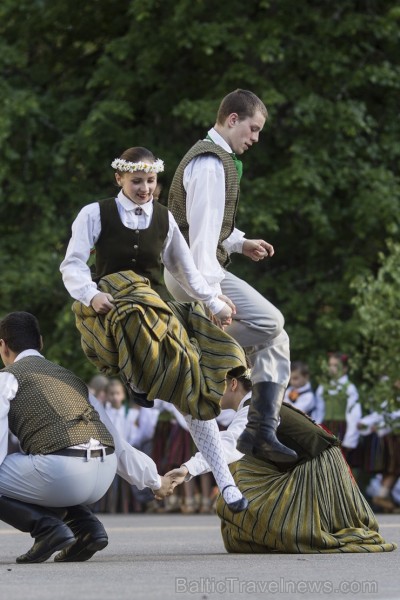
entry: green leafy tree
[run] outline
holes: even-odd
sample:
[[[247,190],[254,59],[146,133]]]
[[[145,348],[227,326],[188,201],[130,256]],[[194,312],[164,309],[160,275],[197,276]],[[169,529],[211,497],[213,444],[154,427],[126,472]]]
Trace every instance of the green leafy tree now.
[[[356,275],[376,271],[385,238],[399,234],[399,184],[400,126],[398,118],[399,76],[399,8],[395,1],[371,0],[331,3],[320,0],[265,0],[231,1],[228,6],[208,0],[91,0],[78,5],[62,0],[2,0],[0,9],[0,252],[2,259],[0,314],[20,308],[36,313],[43,324],[48,357],[62,361],[87,377],[89,368],[80,350],[70,305],[58,271],[69,236],[71,222],[82,205],[114,194],[111,160],[130,145],[145,145],[166,161],[161,201],[166,201],[169,182],[183,153],[212,126],[221,97],[238,87],[254,90],[265,102],[271,115],[259,144],[244,156],[245,170],[237,225],[249,237],[263,237],[274,244],[277,256],[258,265],[236,256],[232,268],[280,307],[285,315],[294,359],[303,358],[316,366],[321,351],[341,349],[350,353],[356,343],[357,328],[349,285]]]
[[[380,267],[376,275],[358,276],[351,287],[356,291],[353,300],[358,321],[358,327],[361,338],[358,351],[353,359],[353,363],[362,375],[361,395],[366,408],[382,413],[383,409],[389,425],[393,425],[390,414],[400,408],[400,369],[399,365],[400,347],[400,244],[389,240],[387,254],[380,253]],[[400,420],[398,420],[396,428],[400,428]]]

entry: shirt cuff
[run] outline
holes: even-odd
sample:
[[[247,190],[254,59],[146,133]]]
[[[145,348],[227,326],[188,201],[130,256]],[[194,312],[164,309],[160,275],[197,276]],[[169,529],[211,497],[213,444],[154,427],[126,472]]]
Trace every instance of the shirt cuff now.
[[[155,484],[151,487],[152,491],[156,491],[160,489],[161,487],[161,479],[160,475],[157,475],[158,480],[156,484]]]
[[[186,482],[190,481],[193,477],[197,475],[197,473],[195,469],[192,469],[192,473],[191,470],[191,463],[193,459],[193,456],[192,458],[187,461],[188,462],[182,463],[181,467],[182,466],[184,466],[188,469],[188,473],[186,476],[184,480]]]
[[[85,306],[89,307],[93,298],[96,294],[100,293],[98,289],[96,288],[91,287],[85,294],[83,298],[82,302]]]
[[[214,315],[218,314],[224,307],[226,303],[224,301],[219,298],[214,298],[213,300],[208,303],[208,307],[212,313]]]
[[[245,233],[237,229],[234,229],[230,236],[223,241],[222,244],[225,250],[230,254],[234,253],[234,252],[238,253],[242,253],[243,244],[245,240]]]

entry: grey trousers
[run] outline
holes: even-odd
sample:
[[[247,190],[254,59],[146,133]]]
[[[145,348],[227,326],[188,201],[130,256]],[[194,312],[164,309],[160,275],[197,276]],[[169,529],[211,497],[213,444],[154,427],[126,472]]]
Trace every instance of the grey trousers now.
[[[226,270],[225,277],[221,282],[221,291],[236,305],[236,313],[233,317],[233,323],[224,330],[229,334],[245,349],[252,368],[252,380],[253,384],[265,381],[271,381],[287,387],[290,375],[290,357],[289,338],[284,328],[284,318],[280,311],[257,291],[244,281]],[[164,277],[166,286],[175,299],[181,301],[193,301],[168,271],[164,269]]]
[[[105,456],[104,460],[100,457],[87,459],[79,457],[70,457],[55,455],[27,455],[20,453],[15,453],[7,456],[0,466],[0,494],[12,498],[22,501],[50,507],[62,507],[93,503],[100,499],[110,486],[116,473],[117,459],[115,453]]]

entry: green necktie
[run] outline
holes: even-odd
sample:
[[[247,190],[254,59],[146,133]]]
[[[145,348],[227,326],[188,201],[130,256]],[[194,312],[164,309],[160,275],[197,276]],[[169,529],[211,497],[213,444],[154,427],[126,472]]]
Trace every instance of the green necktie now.
[[[243,164],[241,160],[237,157],[235,153],[230,153],[230,154],[232,157],[235,164],[235,167],[237,171],[239,182],[240,183],[243,172]]]
[[[240,183],[243,172],[243,165],[242,161],[238,158],[234,152],[229,153],[232,158],[234,162],[235,166],[238,176],[239,183]],[[214,143],[215,143],[209,135],[207,134],[206,138]]]

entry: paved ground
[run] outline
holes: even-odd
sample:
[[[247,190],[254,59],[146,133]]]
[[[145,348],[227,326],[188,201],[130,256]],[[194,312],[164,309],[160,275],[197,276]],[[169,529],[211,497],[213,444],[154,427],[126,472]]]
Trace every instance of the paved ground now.
[[[31,546],[31,538],[0,522],[0,600],[177,600],[181,599],[204,600],[277,598],[291,600],[314,598],[357,599],[400,599],[399,550],[391,553],[359,555],[229,555],[225,552],[219,532],[219,520],[213,516],[155,515],[101,515],[101,519],[107,528],[110,539],[109,546],[87,563],[58,564],[51,561],[36,565],[17,565],[14,558]],[[400,516],[382,515],[379,520],[383,536],[389,541],[400,543]]]

